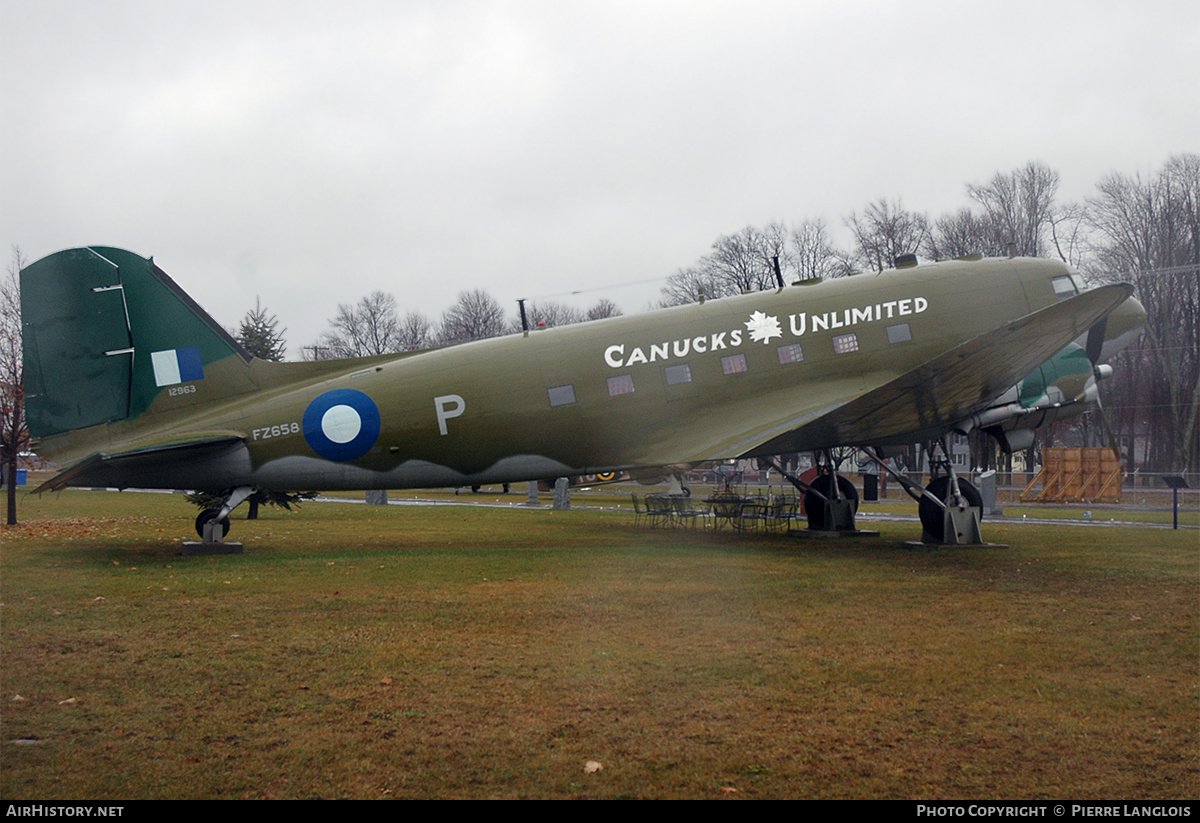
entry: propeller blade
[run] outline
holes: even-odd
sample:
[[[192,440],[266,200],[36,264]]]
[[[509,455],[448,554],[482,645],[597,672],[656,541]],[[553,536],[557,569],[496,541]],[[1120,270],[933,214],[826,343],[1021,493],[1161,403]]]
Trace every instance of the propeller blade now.
[[[1101,355],[1107,329],[1107,315],[1095,323],[1088,331],[1086,343],[1086,353],[1093,366],[1097,365]]]
[[[1126,460],[1119,447],[1119,443],[1113,430],[1110,425],[1107,413],[1103,406],[1098,404],[1098,408],[1101,419],[1103,423],[1109,446],[1117,457],[1119,465],[1124,469]]]

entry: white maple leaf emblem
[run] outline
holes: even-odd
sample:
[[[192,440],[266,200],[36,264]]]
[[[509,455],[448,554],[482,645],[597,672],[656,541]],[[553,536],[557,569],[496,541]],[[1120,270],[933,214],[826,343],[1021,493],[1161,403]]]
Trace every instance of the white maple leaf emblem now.
[[[749,331],[749,336],[752,341],[767,344],[773,338],[782,336],[782,331],[777,317],[767,315],[759,310],[751,314],[751,319],[744,324]]]

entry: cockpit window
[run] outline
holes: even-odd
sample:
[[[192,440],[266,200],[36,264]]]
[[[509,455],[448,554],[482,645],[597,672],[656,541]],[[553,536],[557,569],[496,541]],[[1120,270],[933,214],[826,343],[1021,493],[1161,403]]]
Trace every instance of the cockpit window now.
[[[1078,290],[1072,278],[1068,276],[1061,276],[1053,278],[1052,285],[1056,296],[1059,300],[1078,295]]]

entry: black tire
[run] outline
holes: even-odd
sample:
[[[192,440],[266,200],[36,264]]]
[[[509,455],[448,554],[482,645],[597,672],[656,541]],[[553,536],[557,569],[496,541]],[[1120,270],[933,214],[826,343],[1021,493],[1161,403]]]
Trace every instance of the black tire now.
[[[926,496],[923,495],[919,502],[919,515],[924,531],[929,535],[939,541],[944,541],[944,510]],[[980,508],[982,520],[982,498],[979,492],[966,480],[959,478],[958,483],[960,492],[967,501],[968,506]],[[947,475],[933,479],[926,487],[926,491],[941,501],[945,501],[949,485],[950,479]]]
[[[805,492],[804,501],[804,506],[809,528],[818,530],[826,528],[824,501],[815,491],[828,498],[832,489],[831,474],[821,474],[809,486],[809,490]],[[851,482],[843,476],[837,475],[838,488],[842,497],[851,500],[854,513],[858,511],[859,496],[857,490]]]
[[[198,535],[203,539],[205,526],[210,522],[216,519],[220,512],[219,508],[210,508],[202,511],[197,517],[195,521],[195,529]],[[227,516],[221,522],[221,540],[227,535],[230,529],[230,522]]]

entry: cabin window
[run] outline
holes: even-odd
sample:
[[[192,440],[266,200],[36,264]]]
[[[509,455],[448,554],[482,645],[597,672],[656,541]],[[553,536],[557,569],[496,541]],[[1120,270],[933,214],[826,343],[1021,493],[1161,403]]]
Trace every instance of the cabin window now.
[[[836,336],[832,338],[835,354],[841,354],[858,351],[859,345],[856,333],[852,333]]]
[[[688,383],[692,381],[692,376],[689,364],[679,364],[681,365],[669,366],[664,369],[667,385],[676,385],[684,383]]]
[[[894,344],[912,341],[912,336],[910,326],[907,322],[886,327],[889,344]]]
[[[624,394],[633,393],[635,389],[632,376],[627,374],[608,378],[607,380],[608,392],[610,396],[616,396]]]
[[[723,357],[721,359],[723,374],[728,375],[746,372],[748,368],[745,354],[734,355]]]
[[[573,385],[566,385],[550,388],[548,391],[549,404],[552,407],[574,404],[576,399]]]
[[[778,347],[777,351],[780,364],[786,364],[803,362],[804,358],[803,352],[801,344],[797,343]]]
[[[1078,293],[1076,286],[1072,279],[1067,276],[1053,277],[1052,284],[1055,294],[1058,299],[1063,299],[1074,296]]]

